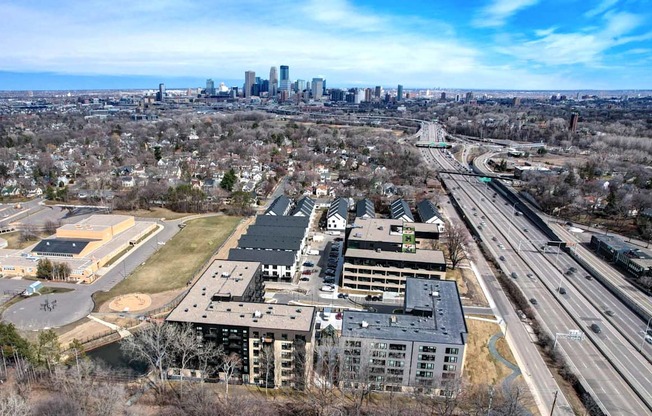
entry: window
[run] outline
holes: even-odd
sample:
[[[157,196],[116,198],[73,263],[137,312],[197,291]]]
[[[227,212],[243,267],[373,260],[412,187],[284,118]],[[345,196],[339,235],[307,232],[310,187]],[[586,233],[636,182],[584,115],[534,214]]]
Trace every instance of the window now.
[[[422,369],[434,369],[434,363],[419,363],[417,367],[417,368]]]
[[[459,348],[446,348],[445,353],[448,354],[453,354],[455,355],[459,354]]]
[[[427,361],[435,361],[435,357],[437,356],[430,354],[419,354],[418,356],[418,360]]]
[[[445,356],[444,361],[444,362],[449,363],[457,363],[458,359],[458,357],[456,356]]]
[[[456,371],[456,365],[450,364],[446,364],[443,366],[443,370],[446,371]]]
[[[436,347],[430,346],[420,346],[419,348],[419,352],[434,353],[436,353]]]

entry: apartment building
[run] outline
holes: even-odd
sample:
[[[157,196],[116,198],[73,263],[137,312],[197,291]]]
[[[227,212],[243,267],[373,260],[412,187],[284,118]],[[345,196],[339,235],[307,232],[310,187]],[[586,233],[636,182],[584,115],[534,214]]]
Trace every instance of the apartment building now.
[[[371,219],[357,218],[348,237],[342,273],[342,286],[349,289],[364,291],[404,293],[406,278],[444,279],[446,270],[446,263],[442,251],[423,249],[424,242],[436,240],[439,234],[437,224],[409,223],[393,219]]]
[[[452,281],[427,281],[411,278],[406,283],[405,314],[394,314],[348,311],[343,314],[341,342],[343,357],[341,364],[341,382],[344,387],[366,384],[373,390],[388,391],[403,391],[411,389],[434,391],[443,394],[452,388],[452,383],[462,377],[468,332],[456,283]],[[417,315],[407,314],[407,310]]]
[[[168,323],[190,323],[203,342],[212,342],[223,347],[226,353],[237,353],[242,360],[242,366],[234,377],[241,382],[270,387],[289,387],[302,388],[308,384],[312,366],[312,354],[314,342],[314,331],[315,309],[311,307],[270,304],[260,303],[263,294],[259,294],[261,267],[259,263],[218,260],[200,277],[177,307],[165,318]]]

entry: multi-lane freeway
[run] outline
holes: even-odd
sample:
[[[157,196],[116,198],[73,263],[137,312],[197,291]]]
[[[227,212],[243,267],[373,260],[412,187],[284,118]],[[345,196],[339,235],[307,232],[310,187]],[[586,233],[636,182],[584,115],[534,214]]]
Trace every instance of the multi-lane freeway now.
[[[527,298],[535,299],[538,319],[551,335],[565,334],[574,329],[583,331],[586,335],[583,341],[560,339],[558,345],[583,384],[606,412],[612,414],[649,414],[651,407],[652,368],[646,358],[635,349],[633,339],[640,340],[641,320],[605,289],[594,281],[588,281],[575,261],[565,254],[542,251],[541,247],[549,240],[525,218],[516,214],[519,208],[507,204],[484,184],[477,180],[455,175],[441,175],[465,214],[495,257],[499,259],[504,272],[510,275],[515,272],[515,281]],[[442,170],[468,169],[454,162],[445,151],[422,149],[424,157]],[[600,326],[600,333],[594,333],[589,327],[594,323]],[[570,267],[576,268],[578,272],[565,275]],[[559,287],[564,287],[565,294],[559,293]]]

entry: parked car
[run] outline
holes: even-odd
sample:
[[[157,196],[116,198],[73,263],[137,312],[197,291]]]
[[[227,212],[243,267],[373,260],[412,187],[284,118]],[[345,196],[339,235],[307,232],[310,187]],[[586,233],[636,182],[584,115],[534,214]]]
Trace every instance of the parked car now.
[[[334,284],[335,282],[334,277],[327,277],[323,279],[324,283],[329,284]]]
[[[339,242],[343,241],[343,238],[341,237],[337,237],[333,240]]]
[[[300,281],[308,281],[310,280],[309,277],[305,276],[302,276],[300,279]]]
[[[308,267],[314,267],[314,262],[313,262],[308,261],[303,263],[303,266]]]
[[[596,334],[601,332],[601,329],[599,325],[595,323],[593,323],[592,325],[591,323],[590,329]]]
[[[538,303],[536,299],[534,298],[530,298],[530,301],[532,305],[537,305]]]
[[[330,268],[325,271],[326,276],[327,275],[332,275],[334,276],[336,272],[335,269]]]
[[[339,293],[338,296],[338,298],[344,299],[348,298],[348,294],[344,293]]]
[[[326,292],[333,292],[335,291],[335,287],[331,285],[323,285],[320,290]]]
[[[302,275],[308,275],[312,274],[312,270],[304,270],[302,273]]]

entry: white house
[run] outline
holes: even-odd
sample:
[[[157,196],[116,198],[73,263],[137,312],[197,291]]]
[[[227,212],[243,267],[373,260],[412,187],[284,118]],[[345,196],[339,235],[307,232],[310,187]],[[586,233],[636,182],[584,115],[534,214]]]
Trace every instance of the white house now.
[[[331,204],[328,210],[327,215],[327,230],[332,231],[342,231],[346,230],[348,215],[348,201],[344,198],[336,198]]]

